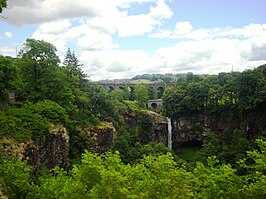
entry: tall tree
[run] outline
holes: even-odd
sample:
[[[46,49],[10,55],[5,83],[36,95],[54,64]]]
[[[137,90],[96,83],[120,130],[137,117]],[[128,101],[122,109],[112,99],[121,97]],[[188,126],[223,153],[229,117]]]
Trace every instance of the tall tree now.
[[[148,87],[144,85],[140,84],[139,84],[137,85],[136,86],[134,92],[134,96],[135,100],[136,100],[142,104],[147,103],[149,99],[149,94]]]
[[[38,40],[31,39],[27,39],[22,48],[18,56],[21,57],[21,61],[20,65],[23,79],[25,83],[25,92],[28,93],[27,99],[35,101],[46,99],[50,99],[55,101],[62,105],[65,103],[73,100],[73,95],[68,83],[67,78],[62,69],[58,65],[60,61],[56,53],[56,48],[51,44],[47,42]]]
[[[68,49],[63,62],[63,67],[64,65],[66,75],[69,77],[70,84],[74,86],[75,87],[81,87],[81,83],[82,84],[87,81],[85,80],[86,76],[82,70],[81,70],[80,66],[82,66],[79,61],[74,51],[72,53],[69,47]]]
[[[6,93],[14,89],[16,84],[17,74],[17,69],[14,65],[12,58],[8,58],[1,55],[0,56],[0,100],[2,100],[6,97]]]
[[[76,57],[74,50],[72,53],[69,47],[68,49],[65,56],[63,63],[64,66],[73,66],[78,67],[82,65],[83,64],[80,64],[78,59],[77,56]]]
[[[19,53],[19,57],[20,57],[25,60],[30,60],[35,62],[39,65],[43,67],[51,66],[53,65],[57,65],[60,63],[60,59],[59,58],[56,54],[56,48],[53,44],[40,40],[31,39],[27,39],[24,43]]]

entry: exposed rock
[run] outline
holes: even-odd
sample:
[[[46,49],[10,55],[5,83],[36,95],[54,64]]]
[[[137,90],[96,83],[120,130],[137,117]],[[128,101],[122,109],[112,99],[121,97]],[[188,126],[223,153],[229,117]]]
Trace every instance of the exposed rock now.
[[[149,118],[151,122],[149,128],[148,128],[144,130],[149,131],[148,134],[148,142],[153,142],[158,143],[160,142],[166,145],[167,145],[167,133],[168,135],[167,126],[167,118],[155,112],[146,110],[138,113],[130,114],[124,116],[124,122],[131,127],[136,127],[134,126],[138,125],[139,121],[143,119],[145,116]]]
[[[80,134],[81,133],[84,133],[90,138],[92,146],[90,150],[93,153],[97,153],[99,154],[107,152],[110,150],[114,142],[114,139],[116,134],[116,130],[113,125],[112,123],[105,122],[101,122],[101,124],[97,126],[89,128],[83,128],[78,130]]]
[[[191,142],[202,142],[204,135],[206,135],[209,130],[208,126],[204,126],[204,120],[205,122],[206,118],[198,117],[181,117],[177,119],[174,119],[172,123],[173,139],[173,148],[175,148],[181,145]]]
[[[37,142],[28,144],[25,150],[24,156],[24,160],[25,158],[31,166],[32,164],[37,171],[41,168],[45,167],[49,169],[51,169],[57,166],[64,168],[67,168],[68,166],[69,144],[69,140],[68,133],[65,127],[61,126],[55,126],[53,125],[51,129],[51,134],[49,135],[42,141]]]
[[[0,199],[8,199],[8,198],[5,194],[4,196],[3,189],[1,183],[0,184]]]
[[[14,156],[21,160],[22,159],[24,158],[24,154],[27,147],[28,146],[33,144],[33,142],[32,140],[25,142],[19,142],[14,139],[10,137],[3,137],[1,140],[1,146],[3,153],[4,156]]]
[[[173,125],[173,144],[175,148],[186,143],[191,142],[201,142],[208,133],[212,132],[221,133],[227,129],[239,129],[246,133],[247,138],[254,138],[261,133],[266,129],[266,110],[259,110],[261,111],[246,113],[248,114],[235,114],[232,112],[225,112],[220,114],[206,115],[196,115],[189,117],[183,117],[175,118],[172,123]]]
[[[266,110],[257,110],[256,112],[252,112],[245,114],[240,115],[233,112],[225,112],[218,114],[206,115],[200,114],[188,117],[172,118],[172,132],[173,150],[183,145],[190,144],[201,144],[204,138],[211,132],[221,133],[227,129],[240,129],[246,133],[247,138],[254,138],[261,133],[266,129]],[[146,114],[151,120],[151,127],[145,130],[149,131],[148,142],[163,142],[167,147],[167,140],[168,132],[167,121],[166,117],[164,117],[154,112],[150,111],[142,111],[141,113],[137,113],[128,115],[124,117],[125,123],[132,127],[138,125],[138,120],[141,120]]]

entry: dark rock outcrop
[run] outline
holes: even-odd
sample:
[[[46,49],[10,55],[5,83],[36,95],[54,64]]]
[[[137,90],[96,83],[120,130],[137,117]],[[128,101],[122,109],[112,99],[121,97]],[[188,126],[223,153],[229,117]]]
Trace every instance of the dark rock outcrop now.
[[[39,169],[44,167],[50,169],[55,168],[53,167],[58,166],[62,168],[68,168],[69,143],[69,139],[67,129],[62,126],[54,126],[50,129],[52,129],[52,133],[46,137],[43,141],[34,142],[29,143],[26,148],[24,153],[24,157],[30,165],[34,166],[35,170],[39,170]]]
[[[94,127],[88,128],[83,128],[78,130],[80,134],[81,133],[82,133],[89,137],[92,146],[91,147],[90,151],[93,153],[101,154],[102,153],[108,152],[111,148],[114,142],[114,139],[116,135],[116,130],[113,125],[112,123],[104,122],[103,122],[99,125]]]
[[[262,110],[258,110],[260,111],[245,113],[247,114],[236,114],[233,112],[226,112],[218,114],[206,115],[201,115],[201,114],[188,117],[184,117],[174,118],[172,122],[173,130],[173,148],[178,147],[189,142],[197,142],[199,143],[203,141],[204,137],[208,135],[208,133],[212,132],[216,132],[218,134],[222,133],[224,130],[228,130],[239,129],[246,133],[246,137],[249,139],[254,139],[264,131],[266,130],[266,111]]]
[[[164,144],[165,145],[167,145],[167,133],[168,135],[167,126],[167,121],[166,117],[152,111],[148,111],[146,110],[138,113],[130,114],[124,116],[124,121],[128,126],[133,128],[140,124],[142,122],[139,122],[145,118],[143,117],[148,117],[150,121],[150,125],[145,129],[144,130],[149,132],[146,135],[147,140],[148,138],[147,142],[151,142],[158,143],[160,142]]]
[[[266,110],[258,110],[255,112],[251,112],[244,114],[235,113],[231,111],[230,112],[226,112],[208,115],[199,114],[191,116],[187,116],[176,118],[172,118],[172,142],[174,150],[180,146],[194,144],[201,145],[204,138],[211,132],[215,132],[218,134],[222,133],[224,130],[228,130],[239,129],[246,133],[247,139],[254,139],[258,135],[259,135],[266,130]],[[138,125],[138,121],[142,119],[143,115],[144,114],[149,117],[152,122],[150,127],[146,129],[148,131],[148,142],[160,142],[167,146],[168,129],[166,117],[160,115],[151,111],[145,111],[140,114],[137,113],[125,116],[124,119],[125,123],[131,127]]]

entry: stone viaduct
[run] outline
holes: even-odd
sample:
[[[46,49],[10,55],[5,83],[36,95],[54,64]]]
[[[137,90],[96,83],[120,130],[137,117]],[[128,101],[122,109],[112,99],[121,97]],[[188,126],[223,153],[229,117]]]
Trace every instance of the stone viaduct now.
[[[151,89],[153,90],[153,99],[148,101],[148,107],[150,107],[154,109],[156,111],[162,108],[162,99],[159,98],[161,98],[165,88],[168,87],[176,87],[176,83],[171,83],[157,82],[153,82],[151,83],[142,83],[142,84],[147,86]],[[106,89],[111,90],[118,89],[116,88],[123,89],[130,88],[131,92],[133,91],[136,85],[141,84],[139,83],[102,83],[100,82],[96,84],[103,86]]]

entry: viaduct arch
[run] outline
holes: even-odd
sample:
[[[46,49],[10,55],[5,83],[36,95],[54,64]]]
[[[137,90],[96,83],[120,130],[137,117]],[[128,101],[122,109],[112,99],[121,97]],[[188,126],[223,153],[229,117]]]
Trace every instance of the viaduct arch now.
[[[176,87],[176,83],[173,83],[156,82],[152,83],[145,83],[142,85],[147,85],[153,92],[153,99],[148,101],[148,107],[152,108],[155,111],[157,111],[161,109],[163,104],[161,97],[162,97],[164,90],[167,87]],[[114,90],[118,88],[120,89],[124,89],[128,87],[133,91],[135,87],[138,83],[98,83],[98,85],[100,85],[109,90]]]

